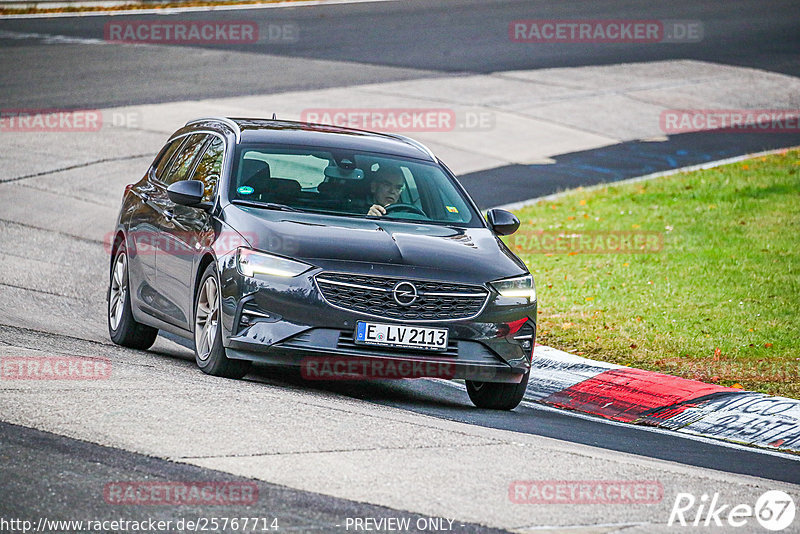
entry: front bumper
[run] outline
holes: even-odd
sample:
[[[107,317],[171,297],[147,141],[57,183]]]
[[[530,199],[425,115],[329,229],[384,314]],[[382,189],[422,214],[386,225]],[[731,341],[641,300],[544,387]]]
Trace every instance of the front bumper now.
[[[446,351],[438,352],[359,345],[352,340],[357,320],[405,324],[403,320],[372,316],[331,306],[322,296],[313,279],[322,269],[315,269],[294,278],[279,278],[263,276],[245,277],[238,272],[231,256],[221,263],[223,345],[229,358],[298,367],[308,379],[389,378],[409,378],[432,377],[494,382],[518,383],[530,368],[536,328],[536,302],[502,297],[490,291],[489,300],[478,316],[468,320],[430,321],[420,325],[449,329],[449,345]]]

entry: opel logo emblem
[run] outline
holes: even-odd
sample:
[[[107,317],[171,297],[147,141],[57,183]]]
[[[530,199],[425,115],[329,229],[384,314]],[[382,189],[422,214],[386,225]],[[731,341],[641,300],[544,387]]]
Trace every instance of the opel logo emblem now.
[[[396,303],[402,306],[408,306],[414,303],[418,297],[417,288],[410,282],[403,281],[396,284],[393,289],[393,297]]]

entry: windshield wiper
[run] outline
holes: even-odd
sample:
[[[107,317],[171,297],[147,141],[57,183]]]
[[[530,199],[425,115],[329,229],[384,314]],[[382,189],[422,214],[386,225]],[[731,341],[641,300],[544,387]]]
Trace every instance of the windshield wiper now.
[[[243,206],[259,208],[270,209],[285,211],[297,212],[302,211],[287,205],[277,203],[265,202],[258,202],[238,199],[234,199],[230,202],[237,205],[243,205]]]

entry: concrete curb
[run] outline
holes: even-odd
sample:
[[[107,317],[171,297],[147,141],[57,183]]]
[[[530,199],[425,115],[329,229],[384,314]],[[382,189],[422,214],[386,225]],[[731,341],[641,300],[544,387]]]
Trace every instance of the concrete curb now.
[[[564,409],[573,410],[627,423],[653,426],[683,433],[730,441],[735,443],[800,454],[800,401],[793,399],[719,386],[658,373],[591,360],[549,347],[537,345],[534,351],[534,362],[525,399]]]

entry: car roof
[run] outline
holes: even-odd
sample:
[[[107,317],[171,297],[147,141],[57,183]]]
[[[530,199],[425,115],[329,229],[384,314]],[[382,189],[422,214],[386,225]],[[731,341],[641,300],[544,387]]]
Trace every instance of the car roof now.
[[[235,136],[238,143],[259,143],[281,145],[303,146],[371,152],[436,162],[436,158],[432,151],[422,144],[402,135],[372,132],[335,126],[273,119],[213,117],[207,117],[187,122],[184,130],[198,128],[212,128],[216,130],[230,130]]]

